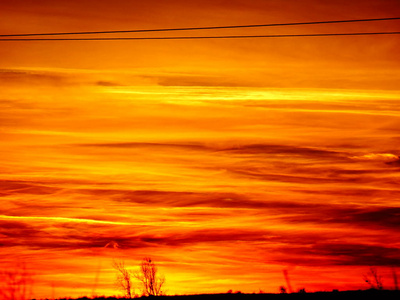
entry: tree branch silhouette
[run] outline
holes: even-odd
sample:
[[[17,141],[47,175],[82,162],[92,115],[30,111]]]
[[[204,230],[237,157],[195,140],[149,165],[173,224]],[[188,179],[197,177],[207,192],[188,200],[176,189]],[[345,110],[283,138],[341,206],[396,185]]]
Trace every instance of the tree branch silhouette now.
[[[133,273],[125,267],[125,263],[122,261],[113,261],[113,266],[114,268],[117,272],[117,276],[116,283],[117,287],[123,291],[125,295],[125,297],[130,299],[135,295],[134,290],[133,282],[132,281],[132,277]]]
[[[144,296],[156,296],[163,295],[163,291],[162,288],[165,282],[165,277],[158,274],[158,270],[154,262],[151,258],[145,257],[142,261],[140,267],[139,273],[135,274],[135,276],[140,282],[142,286]]]

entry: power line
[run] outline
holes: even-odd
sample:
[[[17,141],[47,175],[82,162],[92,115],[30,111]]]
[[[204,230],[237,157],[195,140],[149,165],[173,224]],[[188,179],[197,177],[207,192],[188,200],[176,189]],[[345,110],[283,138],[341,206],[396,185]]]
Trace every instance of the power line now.
[[[41,33],[10,34],[4,34],[0,35],[0,37],[13,37],[36,36],[42,36],[65,35],[73,35],[96,34],[105,34],[128,33],[158,32],[175,31],[207,30],[226,29],[249,28],[263,27],[284,26],[290,26],[311,25],[324,24],[347,23],[363,22],[384,21],[399,20],[400,17],[389,17],[387,18],[380,18],[358,19],[339,20],[323,21],[303,22],[281,23],[260,24],[246,25],[213,26],[205,27],[190,27],[172,28],[150,29],[122,30],[94,31],[65,32]]]
[[[252,38],[276,38],[299,37],[318,37],[341,36],[355,36],[378,35],[395,35],[400,34],[400,32],[360,32],[356,33],[331,33],[309,34],[293,34],[271,35],[245,35],[211,36],[180,36],[158,37],[126,37],[104,38],[27,38],[19,39],[21,38],[7,39],[0,39],[0,42],[20,42],[47,41],[107,41],[130,40],[178,40],[201,39],[229,39]]]

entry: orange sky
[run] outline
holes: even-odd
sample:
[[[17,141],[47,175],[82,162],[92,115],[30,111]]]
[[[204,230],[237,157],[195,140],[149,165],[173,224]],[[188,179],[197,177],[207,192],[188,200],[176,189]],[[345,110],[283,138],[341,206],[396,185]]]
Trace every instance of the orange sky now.
[[[368,288],[363,279],[370,266],[376,266],[383,277],[385,287],[392,288],[392,268],[400,266],[399,247],[400,91],[399,36],[382,36],[228,40],[81,42],[0,42],[0,133],[1,141],[0,172],[0,267],[11,269],[23,261],[32,273],[34,298],[117,294],[112,259],[123,259],[135,269],[143,257],[151,256],[165,275],[167,294],[237,291],[250,292],[278,292],[281,285],[286,285],[282,270],[288,270],[293,289],[319,290]],[[0,2],[0,34],[205,26],[391,17],[400,16],[399,1],[162,1],[42,1],[40,6],[33,1],[4,1]],[[400,21],[387,22],[220,31],[205,34],[257,34],[380,31],[399,31]],[[118,248],[106,247],[109,243],[118,244]],[[181,35],[201,34],[187,31]]]

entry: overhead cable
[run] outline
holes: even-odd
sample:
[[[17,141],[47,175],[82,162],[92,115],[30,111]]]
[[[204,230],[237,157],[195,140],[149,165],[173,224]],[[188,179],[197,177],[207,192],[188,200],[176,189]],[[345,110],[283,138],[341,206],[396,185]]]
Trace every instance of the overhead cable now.
[[[8,39],[0,38],[0,42],[23,42],[44,41],[48,42],[53,41],[112,41],[135,40],[180,40],[203,39],[231,39],[254,38],[274,38],[307,37],[320,37],[343,36],[356,36],[379,35],[395,35],[400,34],[400,32],[359,32],[355,33],[328,33],[306,34],[288,34],[266,35],[238,35],[216,36],[178,36],[156,37],[125,37],[103,38],[18,38]]]
[[[323,24],[349,23],[362,22],[373,22],[388,21],[399,20],[400,17],[389,17],[385,18],[380,18],[358,19],[336,20],[321,21],[303,22],[279,23],[260,24],[246,25],[238,25],[218,26],[196,27],[165,28],[157,29],[144,29],[122,30],[87,31],[65,32],[41,33],[33,33],[11,34],[1,34],[0,37],[17,37],[40,36],[72,35],[104,34],[111,34],[134,33],[157,32],[180,31],[206,30],[229,29],[248,28],[267,27],[290,26],[316,25]]]

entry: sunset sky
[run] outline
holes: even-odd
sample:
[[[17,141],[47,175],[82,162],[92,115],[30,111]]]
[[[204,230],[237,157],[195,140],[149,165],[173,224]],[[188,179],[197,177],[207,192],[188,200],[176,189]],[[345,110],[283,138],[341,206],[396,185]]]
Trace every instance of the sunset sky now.
[[[246,39],[19,42],[0,42],[0,269],[11,270],[25,264],[33,280],[32,297],[71,297],[99,295],[122,295],[115,285],[114,260],[122,260],[134,271],[144,257],[151,256],[166,277],[166,294],[221,293],[229,290],[247,292],[279,292],[279,286],[287,286],[283,271],[288,272],[293,290],[367,289],[363,277],[372,265],[382,274],[384,287],[394,288],[392,270],[400,272],[400,35],[354,36]],[[400,17],[400,2],[396,0],[319,1],[315,0],[162,0],[131,1],[79,0],[0,0],[0,34],[119,30],[259,24],[394,17]],[[107,35],[120,37],[139,36],[246,35],[400,31],[400,23],[392,21],[221,30]]]

